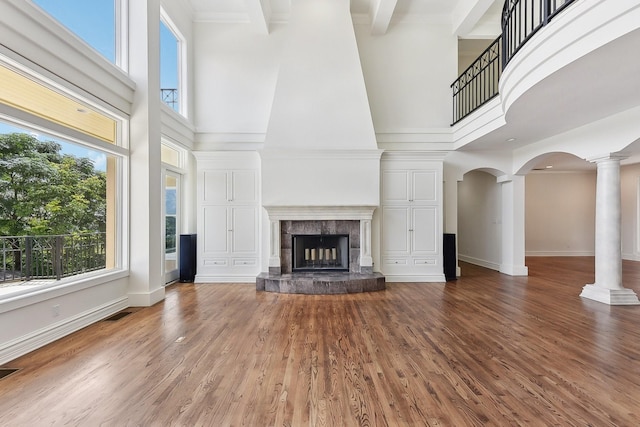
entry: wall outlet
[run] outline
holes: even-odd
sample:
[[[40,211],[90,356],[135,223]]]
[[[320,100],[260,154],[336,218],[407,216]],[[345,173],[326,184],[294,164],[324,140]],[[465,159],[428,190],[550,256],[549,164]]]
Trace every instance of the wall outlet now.
[[[60,312],[60,305],[58,304],[52,306],[52,313],[53,317],[55,317],[59,316]]]

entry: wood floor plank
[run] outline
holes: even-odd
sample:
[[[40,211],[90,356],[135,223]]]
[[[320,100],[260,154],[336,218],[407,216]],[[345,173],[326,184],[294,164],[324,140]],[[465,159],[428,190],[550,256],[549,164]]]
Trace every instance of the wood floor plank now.
[[[315,296],[257,293],[252,285],[224,284],[179,284],[168,288],[163,302],[149,308],[133,309],[131,314],[116,322],[100,322],[7,364],[21,370],[0,381],[0,426],[72,425],[89,426],[519,426],[540,425],[640,426],[640,306],[612,307],[578,297],[583,285],[594,282],[593,258],[528,258],[530,277],[511,277],[465,263],[461,279],[445,283],[389,283],[386,291],[364,294]],[[640,262],[623,262],[624,285],[640,293]]]

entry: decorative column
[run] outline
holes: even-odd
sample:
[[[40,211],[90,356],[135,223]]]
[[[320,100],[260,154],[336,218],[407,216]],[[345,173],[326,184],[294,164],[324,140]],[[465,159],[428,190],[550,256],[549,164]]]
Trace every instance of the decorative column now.
[[[371,219],[360,219],[360,272],[365,273],[373,273],[373,261],[371,247]]]
[[[502,204],[502,260],[499,272],[513,276],[528,276],[528,269],[525,264],[525,223],[524,219],[525,209],[525,192],[524,177],[516,175],[510,176],[507,175],[498,177],[497,182],[501,184]]]
[[[270,219],[270,223],[269,264],[269,273],[274,274],[281,274],[281,234],[280,219]]]
[[[631,305],[640,304],[637,295],[630,289],[625,289],[622,284],[621,218],[621,198],[620,161],[624,159],[624,156],[613,154],[589,160],[597,164],[596,212],[595,241],[595,283],[584,286],[580,296],[611,305]]]

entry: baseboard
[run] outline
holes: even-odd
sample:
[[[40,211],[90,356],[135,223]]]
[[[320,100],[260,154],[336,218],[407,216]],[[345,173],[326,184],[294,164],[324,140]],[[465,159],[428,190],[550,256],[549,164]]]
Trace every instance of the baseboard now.
[[[230,276],[208,275],[196,275],[194,283],[250,283],[255,284],[258,273],[254,276]]]
[[[517,265],[505,264],[500,266],[500,272],[511,276],[528,276],[528,267],[527,267],[523,265]]]
[[[385,279],[387,283],[413,283],[418,282],[437,283],[441,283],[446,282],[445,274],[430,275],[385,275]]]
[[[166,288],[162,287],[157,289],[150,292],[140,293],[129,293],[128,296],[129,306],[134,307],[149,307],[163,300],[165,296],[165,289]]]
[[[526,251],[525,256],[536,257],[580,257],[595,256],[595,252],[591,251]]]
[[[123,297],[116,300],[69,318],[3,344],[0,350],[0,365],[3,365],[21,356],[44,346],[103,319],[128,307],[129,305],[127,297]]]
[[[460,254],[458,256],[459,260],[465,262],[483,267],[493,270],[500,271],[500,264],[480,259]]]
[[[640,261],[640,254],[624,254],[623,252],[622,257],[623,260],[632,261]]]

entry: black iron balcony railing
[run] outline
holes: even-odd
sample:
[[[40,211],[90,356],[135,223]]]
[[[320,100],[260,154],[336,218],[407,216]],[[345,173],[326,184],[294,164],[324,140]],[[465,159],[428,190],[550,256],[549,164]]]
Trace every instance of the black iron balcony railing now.
[[[161,101],[163,102],[175,111],[177,111],[178,107],[178,90],[169,88],[170,89],[161,89]]]
[[[25,281],[37,279],[52,279],[59,280],[63,278],[105,268],[106,264],[106,233],[86,233],[43,236],[0,236],[0,283],[6,282]]]
[[[498,82],[502,71],[501,54],[501,37],[498,37],[462,74],[451,86],[453,91],[453,124],[458,122],[493,98],[498,94]]]
[[[503,70],[516,53],[521,49],[532,36],[572,3],[578,0],[507,0],[504,5],[502,15],[502,33],[460,76],[451,86],[453,93],[453,118],[452,125],[457,123],[482,106],[498,94],[498,82]]]
[[[576,0],[507,0],[504,5],[502,15],[503,63],[505,67],[514,55],[519,51],[534,34],[547,24],[558,14]]]

